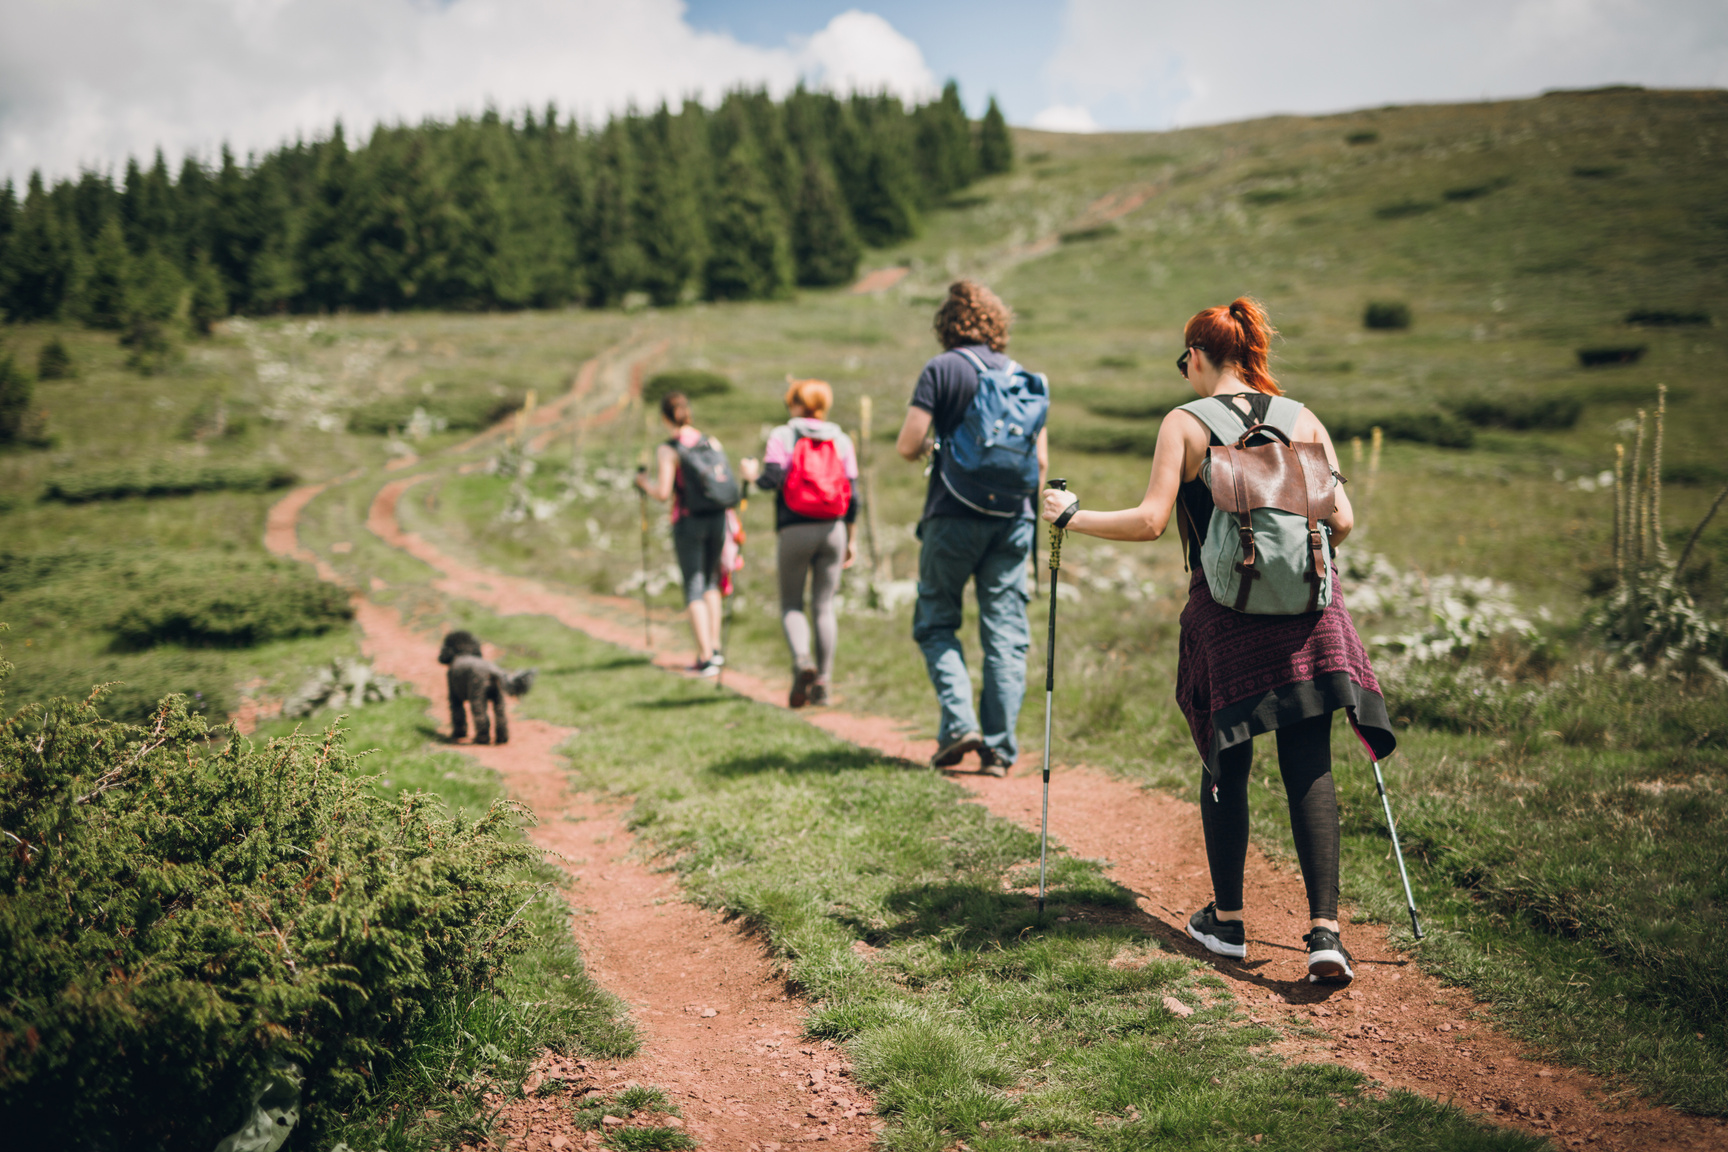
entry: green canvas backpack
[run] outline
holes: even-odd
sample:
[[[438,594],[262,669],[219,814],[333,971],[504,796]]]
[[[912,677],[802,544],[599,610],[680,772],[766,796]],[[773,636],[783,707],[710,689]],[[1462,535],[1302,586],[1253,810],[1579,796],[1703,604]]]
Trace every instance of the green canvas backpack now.
[[[1180,406],[1198,419],[1223,443],[1210,449],[1199,473],[1213,495],[1214,508],[1201,549],[1201,563],[1214,600],[1241,613],[1263,615],[1295,615],[1327,608],[1333,596],[1329,519],[1335,508],[1335,478],[1322,444],[1292,441],[1303,404],[1282,396],[1273,398],[1264,421],[1254,425],[1223,398],[1209,397]]]

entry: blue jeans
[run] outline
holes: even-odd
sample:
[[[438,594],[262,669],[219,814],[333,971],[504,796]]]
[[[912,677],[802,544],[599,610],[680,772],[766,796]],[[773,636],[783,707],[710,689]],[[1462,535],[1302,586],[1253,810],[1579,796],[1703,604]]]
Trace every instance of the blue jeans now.
[[[1000,520],[936,515],[922,523],[918,592],[912,634],[922,651],[941,710],[939,741],[943,744],[970,732],[980,732],[999,762],[1010,766],[1017,758],[1016,722],[1024,694],[1030,633],[1027,612],[1026,566],[1036,524],[1031,519]],[[957,631],[962,621],[962,596],[968,580],[975,580],[980,613],[980,636],[983,648],[981,701],[977,714],[972,706],[972,686]]]

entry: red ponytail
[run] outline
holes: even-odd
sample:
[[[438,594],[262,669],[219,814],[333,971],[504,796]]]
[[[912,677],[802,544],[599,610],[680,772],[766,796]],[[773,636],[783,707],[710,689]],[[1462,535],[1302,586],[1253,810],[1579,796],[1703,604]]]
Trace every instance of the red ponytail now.
[[[1276,334],[1261,306],[1251,298],[1241,296],[1227,307],[1219,306],[1204,310],[1190,319],[1184,330],[1184,347],[1202,349],[1214,365],[1232,367],[1247,386],[1257,391],[1280,396],[1282,391],[1268,367],[1271,338]]]

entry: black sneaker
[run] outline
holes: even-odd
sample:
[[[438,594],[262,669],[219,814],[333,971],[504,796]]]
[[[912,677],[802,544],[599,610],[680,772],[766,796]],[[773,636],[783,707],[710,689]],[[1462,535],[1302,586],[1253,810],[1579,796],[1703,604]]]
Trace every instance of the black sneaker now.
[[[1210,903],[1191,917],[1187,927],[1188,934],[1213,953],[1237,959],[1246,958],[1245,931],[1243,921],[1226,921],[1215,918],[1215,903]]]
[[[803,708],[810,699],[811,691],[817,680],[816,668],[807,666],[797,669],[789,697],[789,708],[796,709]]]
[[[828,702],[828,687],[825,683],[818,681],[810,685],[808,696],[808,701],[811,706],[826,706]]]
[[[1308,969],[1310,983],[1325,983],[1348,984],[1353,978],[1351,956],[1342,944],[1337,934],[1329,929],[1316,927],[1302,937],[1309,950]]]
[[[965,755],[983,747],[983,736],[975,731],[966,733],[954,738],[944,745],[939,745],[938,750],[931,760],[931,767],[939,769],[950,767],[960,762]]]

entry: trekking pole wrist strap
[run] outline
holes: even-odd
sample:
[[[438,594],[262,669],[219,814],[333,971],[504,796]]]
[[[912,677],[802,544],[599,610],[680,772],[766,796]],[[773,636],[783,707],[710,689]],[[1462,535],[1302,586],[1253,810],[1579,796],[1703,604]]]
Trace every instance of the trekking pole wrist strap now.
[[[1073,502],[1069,504],[1059,516],[1052,522],[1052,526],[1057,529],[1065,529],[1080,509],[1080,502],[1077,497]]]

